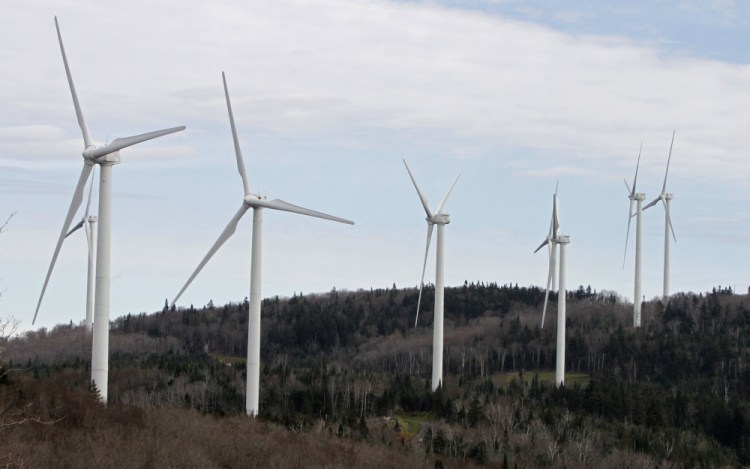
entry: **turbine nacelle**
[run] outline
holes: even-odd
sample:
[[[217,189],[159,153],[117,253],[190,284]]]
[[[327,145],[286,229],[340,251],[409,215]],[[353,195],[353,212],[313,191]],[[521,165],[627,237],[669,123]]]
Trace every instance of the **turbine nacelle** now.
[[[255,207],[259,206],[258,202],[267,200],[266,196],[258,194],[248,193],[243,198],[245,204],[251,207]]]
[[[96,155],[95,151],[104,147],[98,147],[100,148],[95,148],[91,151],[87,149],[83,153],[84,158],[88,161],[90,161],[95,164],[111,164],[109,165],[119,164],[121,161],[119,151],[108,153],[101,155]]]
[[[445,225],[450,223],[450,218],[449,214],[443,213],[437,213],[432,217],[426,217],[425,220],[431,225],[439,224]]]

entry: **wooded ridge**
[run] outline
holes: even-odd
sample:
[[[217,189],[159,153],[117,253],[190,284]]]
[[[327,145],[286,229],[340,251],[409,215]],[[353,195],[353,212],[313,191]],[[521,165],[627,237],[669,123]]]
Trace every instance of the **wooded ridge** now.
[[[111,325],[109,402],[106,408],[95,401],[95,389],[89,389],[90,343],[82,326],[63,325],[4,340],[0,389],[0,462],[14,466],[139,467],[148,466],[199,467],[396,467],[461,467],[469,463],[503,467],[545,467],[733,466],[750,464],[750,299],[721,287],[704,294],[674,294],[667,305],[657,300],[643,303],[643,328],[632,329],[632,308],[614,294],[582,287],[567,293],[566,387],[552,387],[555,356],[555,302],[552,294],[545,328],[540,328],[543,289],[467,281],[463,286],[446,289],[444,387],[430,391],[432,295],[424,291],[419,327],[413,328],[418,290],[389,288],[270,298],[263,301],[261,399],[259,420],[243,416],[245,359],[247,339],[247,302],[174,309],[117,318]]]

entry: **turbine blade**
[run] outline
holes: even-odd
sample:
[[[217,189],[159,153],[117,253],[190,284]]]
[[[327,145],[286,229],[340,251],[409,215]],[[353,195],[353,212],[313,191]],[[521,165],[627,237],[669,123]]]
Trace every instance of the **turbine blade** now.
[[[92,227],[90,222],[86,222],[83,226],[86,232],[86,244],[89,249],[89,256],[88,254],[89,261],[94,261],[94,252],[95,252],[93,227]]]
[[[74,192],[72,200],[58,239],[53,255],[42,289],[35,312],[32,322],[32,326],[35,323],[50,277],[69,227],[75,214],[80,206],[82,201],[84,188],[92,169],[93,165],[89,162],[85,162]]]
[[[88,250],[88,257],[90,261],[93,257],[93,243],[92,228],[90,223],[86,222],[84,225],[87,242]]]
[[[218,250],[235,232],[239,221],[249,208],[247,204],[243,203],[242,205],[219,236],[217,240],[204,257],[172,302],[173,307],[177,301],[207,263]]]
[[[222,76],[227,106],[232,133],[236,157],[238,171],[241,177],[243,184],[244,192],[246,195],[250,193],[250,188],[248,179],[246,173],[243,157],[241,151],[235,124],[227,83],[224,72],[222,72]]]
[[[534,253],[536,253],[543,247],[549,243],[549,237],[548,237],[535,249]]]
[[[628,194],[630,195],[632,192],[630,187],[628,183],[627,184],[627,180],[624,179],[624,182],[626,186]]]
[[[96,175],[95,168],[94,168],[91,182],[90,187],[86,208],[84,213],[84,217],[88,217],[92,198],[93,187],[95,179],[95,173]]]
[[[57,18],[55,16],[55,24],[60,47],[68,81],[75,109],[79,126],[82,132],[85,146],[87,148],[93,144],[87,127],[83,116],[75,88],[66,55]]]
[[[559,226],[558,210],[557,199],[557,188],[553,198],[553,210],[551,224],[551,228],[553,239],[557,239]]]
[[[456,177],[456,178],[451,186],[439,203],[435,211],[435,213],[440,213],[442,210],[450,194],[458,181],[460,177],[460,175]]]
[[[672,234],[674,240],[676,243],[676,238],[673,227],[671,219],[670,211],[669,207],[665,202],[664,205],[667,219],[669,226],[669,228]]]
[[[349,220],[294,205],[278,199],[268,201],[260,199],[249,201],[251,206],[290,212],[304,215],[343,223],[352,225],[355,223]]]
[[[549,244],[551,240],[557,239],[557,233],[559,228],[559,224],[557,212],[557,199],[558,185],[556,184],[555,192],[553,195],[553,208],[548,235],[546,239],[538,246],[534,253],[538,252],[542,247]]]
[[[627,254],[627,249],[629,237],[629,230],[631,223],[633,213],[632,215],[633,200],[631,198],[630,203],[628,222],[626,234],[625,246],[623,264],[623,269],[624,271]]]
[[[550,249],[548,275],[547,284],[545,292],[545,297],[541,325],[543,329],[545,320],[548,300],[552,279],[554,266],[554,258],[551,250]]]
[[[416,315],[415,320],[415,328],[417,325],[420,308],[422,292],[424,283],[424,279],[426,268],[427,259],[434,225],[430,223],[428,226],[426,243],[425,254],[423,263],[423,267],[419,290],[418,303]]]
[[[661,195],[657,197],[652,201],[647,204],[647,205],[642,208],[642,210],[645,210],[655,205],[661,200],[662,200],[662,195]]]
[[[637,165],[632,188],[632,193],[630,194],[634,195],[636,193],[637,179],[642,149],[642,141],[639,149],[639,153],[637,161]]]
[[[669,168],[670,164],[672,151],[674,140],[676,130],[673,130],[673,134],[670,146],[667,167],[666,166],[665,176],[662,189],[662,194],[666,193],[666,188],[668,173]]]
[[[554,214],[553,212],[553,217],[551,218],[548,233],[548,239],[553,239],[555,238],[554,233],[555,235],[555,225]]]
[[[632,199],[630,199],[629,208],[629,218],[633,218],[631,217],[635,214],[633,214],[633,208],[634,200]]]
[[[153,139],[166,135],[184,130],[186,126],[180,126],[171,128],[155,131],[128,137],[118,138],[108,144],[88,151],[84,151],[84,156],[92,158],[98,158],[115,152],[127,147]]]
[[[433,212],[430,210],[427,199],[421,191],[406,162],[404,158],[403,160],[404,164],[411,179],[420,199],[428,218],[433,218],[434,216]]]
[[[79,229],[84,226],[84,224],[85,220],[83,218],[80,222],[71,229],[69,230],[65,236],[65,238],[69,237],[70,235]]]
[[[637,178],[642,150],[642,141],[639,150],[635,175],[633,185],[631,189],[627,184],[627,180],[625,182],[630,192],[629,193],[630,203],[629,208],[628,225],[626,233],[625,248],[624,252],[623,265],[623,269],[625,268],[625,264],[627,255],[627,248],[629,237],[629,230],[633,213],[633,208],[634,198],[636,191]]]
[[[545,320],[549,294],[549,290],[548,288],[545,292],[545,296],[543,310],[541,326],[541,328],[543,328]]]
[[[93,318],[94,301],[95,291],[95,286],[90,283],[89,279],[95,276],[95,250],[92,229],[92,223],[88,221],[84,224],[87,242],[88,254],[86,298],[86,318],[85,322],[87,329],[91,329]]]

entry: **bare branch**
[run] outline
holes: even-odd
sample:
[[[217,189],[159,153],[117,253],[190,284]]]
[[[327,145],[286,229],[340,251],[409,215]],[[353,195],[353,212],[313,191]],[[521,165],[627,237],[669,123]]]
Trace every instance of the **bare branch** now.
[[[7,226],[10,221],[16,213],[15,211],[11,213],[10,214],[2,225],[0,225],[0,233],[2,233],[7,230]]]
[[[8,421],[0,422],[0,428],[2,428],[29,423],[35,423],[45,425],[52,425],[64,419],[64,417],[59,418],[54,420],[45,420],[39,417],[20,417],[17,419],[12,419],[12,418]],[[18,414],[12,414],[12,416],[16,416]]]

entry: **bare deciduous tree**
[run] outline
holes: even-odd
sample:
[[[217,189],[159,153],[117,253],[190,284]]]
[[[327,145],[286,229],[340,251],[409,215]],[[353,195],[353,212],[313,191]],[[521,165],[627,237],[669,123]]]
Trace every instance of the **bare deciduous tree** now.
[[[3,318],[0,318],[0,360],[2,360],[3,353],[6,347],[8,342],[12,336],[14,336],[17,331],[21,321],[11,316]]]

